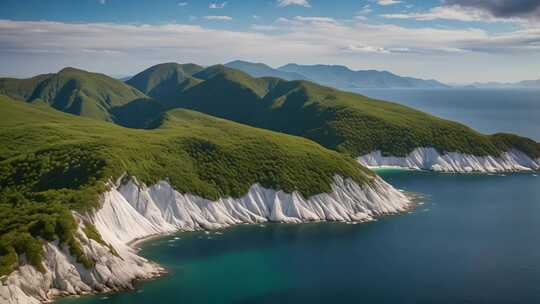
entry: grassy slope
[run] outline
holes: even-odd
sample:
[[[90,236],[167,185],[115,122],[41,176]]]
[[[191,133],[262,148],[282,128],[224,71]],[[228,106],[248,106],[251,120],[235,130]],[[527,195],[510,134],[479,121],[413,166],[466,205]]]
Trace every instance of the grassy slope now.
[[[148,183],[167,178],[176,189],[213,199],[222,196],[242,196],[252,183],[258,182],[267,187],[289,191],[298,190],[306,196],[329,191],[332,177],[336,174],[351,178],[361,183],[369,180],[372,174],[348,157],[326,149],[308,140],[246,126],[186,110],[174,110],[165,114],[153,130],[128,129],[113,124],[61,113],[45,105],[17,102],[5,97],[0,97],[0,243],[0,275],[10,272],[17,263],[17,256],[24,253],[34,265],[38,265],[41,258],[41,248],[38,236],[48,240],[58,239],[69,245],[74,255],[89,268],[93,263],[82,254],[74,233],[76,226],[68,210],[87,210],[98,205],[98,194],[106,190],[103,184],[110,178],[118,178],[124,171]]]
[[[509,134],[498,134],[490,136],[479,133],[464,125],[443,119],[394,103],[376,100],[357,94],[345,92],[322,86],[306,81],[285,81],[274,78],[254,78],[240,71],[220,66],[213,66],[193,75],[198,84],[169,99],[160,101],[174,107],[185,107],[216,116],[255,126],[309,138],[327,147],[356,156],[379,150],[388,155],[404,156],[418,147],[434,147],[441,152],[460,152],[478,155],[497,155],[512,148],[516,148],[535,158],[540,157],[540,144],[528,139]]]
[[[101,74],[88,72],[72,68],[66,68],[55,74],[41,75],[27,79],[0,78],[0,93],[18,99],[26,100],[30,102],[43,101],[55,108],[68,113],[106,121],[114,121],[122,124],[122,120],[116,118],[112,109],[122,112],[122,107],[133,101],[137,101],[139,104],[152,103],[146,95],[134,88],[120,81]]]
[[[182,92],[197,84],[198,80],[190,76],[204,69],[203,67],[193,64],[164,63],[152,67],[128,80],[126,83],[155,98],[162,100],[169,100],[177,98]]]

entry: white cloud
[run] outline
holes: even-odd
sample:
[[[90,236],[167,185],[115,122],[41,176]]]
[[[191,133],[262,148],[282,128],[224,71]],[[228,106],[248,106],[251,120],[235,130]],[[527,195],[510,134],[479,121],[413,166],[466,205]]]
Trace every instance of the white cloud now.
[[[295,20],[303,22],[313,22],[332,23],[336,23],[338,22],[334,19],[329,17],[317,17],[319,16],[312,17],[314,16],[307,17],[301,16],[297,16],[293,18]]]
[[[356,13],[359,15],[366,15],[370,14],[373,10],[372,10],[370,5],[368,4],[366,5],[365,5]]]
[[[381,47],[371,46],[360,46],[352,45],[344,48],[345,50],[353,52],[366,53],[377,53],[386,54],[390,53],[390,51],[386,49]]]
[[[207,29],[201,26],[182,24],[148,25],[97,23],[82,24],[41,21],[22,21],[0,20],[0,53],[6,49],[62,49],[71,50],[84,49],[100,49],[124,51],[146,49],[151,45],[156,48],[187,48],[202,47],[209,51],[213,50],[212,42],[223,43],[233,50],[244,47],[251,52],[261,51],[267,53],[273,50],[266,45],[280,45],[280,49],[288,46],[299,51],[294,54],[305,54],[317,48],[321,52],[334,52],[345,49],[374,50],[395,50],[405,48],[416,52],[435,53],[455,49],[489,52],[489,47],[499,50],[540,50],[540,29],[521,30],[493,35],[481,29],[456,29],[424,27],[420,28],[410,28],[386,24],[373,24],[361,22],[343,23],[329,17],[316,17],[296,16],[291,18],[279,18],[274,24],[253,26],[252,28],[269,30],[280,29],[280,34],[262,34],[249,32]],[[230,16],[204,16],[210,20],[232,20]],[[262,47],[253,47],[260,43]],[[229,41],[235,41],[234,45]]]
[[[481,29],[410,28],[394,25],[359,22],[341,22],[328,17],[313,17],[297,16],[290,18],[284,18],[269,25],[253,25],[249,31],[238,31],[211,29],[196,25],[178,24],[151,25],[145,24],[75,23],[0,20],[0,74],[51,72],[67,65],[116,73],[136,72],[151,64],[170,61],[194,62],[207,65],[240,58],[251,59],[277,65],[291,62],[344,64],[358,68],[380,68],[417,76],[441,78],[441,70],[460,69],[456,73],[470,77],[482,71],[482,67],[474,64],[482,60],[493,62],[495,56],[503,56],[498,65],[490,66],[490,71],[500,65],[507,65],[505,76],[516,68],[531,73],[540,69],[539,63],[534,61],[540,54],[540,29],[524,29],[505,33],[493,34]],[[231,20],[223,16],[206,16],[220,20]],[[432,71],[427,70],[427,66],[432,67]]]
[[[334,19],[329,17],[315,16],[297,16],[293,17],[280,17],[275,20],[275,24],[283,26],[279,29],[286,31],[290,31],[302,27],[307,24],[322,26],[326,24],[332,25],[336,25],[340,22]]]
[[[259,31],[273,31],[279,29],[278,27],[271,25],[252,25],[251,28],[252,30]]]
[[[311,7],[311,6],[308,0],[277,0],[278,6],[280,7],[284,7],[292,5],[304,6],[305,7]]]
[[[81,51],[85,53],[97,54],[112,55],[117,55],[126,54],[124,53],[116,50],[98,49],[82,49]]]
[[[396,0],[377,0],[377,3],[382,6],[386,6],[391,5],[402,3],[402,1]]]
[[[210,20],[225,21],[229,21],[233,19],[233,18],[229,16],[219,15],[211,15],[207,16],[204,16],[205,19]]]
[[[451,5],[449,6],[438,6],[424,12],[390,14],[383,14],[382,17],[390,19],[411,19],[423,21],[435,20],[440,19],[447,20],[470,21],[482,21],[486,22],[505,21],[511,21],[513,20],[495,18],[489,13],[487,11],[475,8],[465,8],[459,5]]]
[[[181,7],[187,6],[189,4],[186,2],[178,2],[178,4],[177,5]]]
[[[503,19],[518,19],[523,22],[530,22],[534,23],[540,21],[540,1],[536,0],[482,0],[483,1],[475,0],[444,0],[443,4],[448,5],[459,5],[465,8],[470,8],[483,10],[493,16]]]
[[[227,4],[227,2],[217,3],[219,2],[213,2],[215,3],[210,3],[209,6],[210,9],[221,9],[225,8],[225,7]]]

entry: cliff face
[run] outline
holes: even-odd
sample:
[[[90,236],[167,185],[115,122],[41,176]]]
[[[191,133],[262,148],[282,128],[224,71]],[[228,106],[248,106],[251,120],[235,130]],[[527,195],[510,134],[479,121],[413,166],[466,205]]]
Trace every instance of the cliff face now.
[[[163,270],[157,265],[141,257],[136,255],[134,251],[124,251],[118,255],[107,246],[88,238],[80,228],[78,235],[83,250],[87,256],[95,262],[95,266],[91,269],[87,269],[72,256],[66,246],[61,246],[57,243],[45,243],[43,264],[45,271],[41,272],[30,265],[20,266],[16,271],[9,275],[0,288],[0,303],[37,303],[50,301],[56,297],[70,295],[78,295],[97,292],[110,292],[133,288],[134,280],[148,279],[160,274]]]
[[[78,235],[85,254],[95,262],[94,269],[87,269],[71,256],[68,249],[55,243],[45,243],[44,273],[40,272],[30,265],[24,265],[6,278],[0,288],[0,303],[37,303],[50,300],[58,296],[113,291],[133,288],[134,280],[147,279],[159,275],[163,270],[157,265],[137,255],[136,250],[129,245],[132,241],[150,236],[180,231],[203,229],[219,229],[242,223],[276,222],[299,223],[307,221],[368,221],[377,216],[396,213],[406,210],[412,204],[408,197],[377,177],[361,186],[350,180],[336,176],[332,185],[332,192],[319,194],[306,199],[296,192],[288,193],[265,188],[257,184],[252,185],[248,193],[241,198],[224,198],[213,201],[189,194],[182,194],[176,191],[165,180],[148,187],[138,183],[134,178],[122,185],[111,185],[111,190],[103,194],[101,208],[92,214],[77,215],[80,225]],[[87,237],[82,229],[85,221],[94,224],[104,240],[112,249]]]
[[[440,172],[458,173],[477,172],[487,173],[508,172],[528,171],[540,169],[540,159],[533,159],[518,150],[513,150],[502,153],[499,157],[491,156],[478,156],[454,152],[440,154],[435,148],[418,148],[405,157],[387,156],[383,156],[379,150],[362,156],[357,159],[360,164],[373,168],[380,167],[397,167],[418,170],[428,170]]]

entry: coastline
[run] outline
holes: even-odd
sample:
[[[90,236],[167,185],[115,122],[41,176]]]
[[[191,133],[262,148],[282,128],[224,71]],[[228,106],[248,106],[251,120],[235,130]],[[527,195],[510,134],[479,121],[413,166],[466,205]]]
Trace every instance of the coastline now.
[[[382,216],[403,213],[415,206],[411,198],[391,186],[378,177],[371,182],[361,185],[336,176],[330,193],[322,193],[306,199],[298,193],[287,193],[254,185],[243,198],[224,198],[217,201],[210,201],[188,194],[177,193],[167,182],[162,181],[150,187],[143,184],[137,184],[135,178],[123,184],[112,185],[102,196],[102,207],[92,214],[83,215],[84,219],[96,227],[106,244],[101,244],[87,237],[83,230],[83,220],[79,221],[79,234],[84,252],[97,263],[93,269],[85,269],[71,257],[67,248],[46,243],[45,273],[40,273],[31,266],[25,264],[7,277],[7,291],[0,290],[0,296],[7,293],[8,303],[42,303],[56,300],[60,297],[116,292],[134,289],[137,283],[165,275],[168,271],[161,266],[138,255],[141,244],[149,240],[184,231],[217,230],[240,224],[261,224],[266,222],[301,223],[321,221],[330,222],[366,222]]]
[[[540,170],[540,158],[533,159],[521,151],[515,150],[504,152],[499,156],[479,156],[457,152],[446,152],[441,154],[435,149],[431,147],[424,147],[415,149],[406,156],[386,156],[379,150],[363,155],[357,158],[358,162],[372,170],[379,169],[389,168],[409,170],[421,170],[432,171],[440,173],[507,173],[512,172],[535,171]]]
[[[267,224],[284,225],[300,225],[321,223],[330,224],[347,224],[349,225],[364,224],[377,221],[381,218],[392,216],[404,215],[409,213],[414,209],[423,204],[420,200],[424,197],[420,194],[411,192],[402,192],[410,199],[411,203],[402,211],[394,214],[383,214],[374,218],[358,221],[346,221],[348,222],[339,221],[317,220],[294,223],[276,222],[271,221],[260,223],[242,223],[223,228],[212,229],[208,230],[204,229],[190,230],[179,230],[174,232],[152,235],[131,241],[127,245],[138,253],[142,250],[142,246],[144,243],[179,234],[190,232],[209,232],[223,230],[227,230],[234,227],[241,226],[254,226],[256,225],[265,228]],[[54,299],[49,303],[55,302],[59,299],[64,298],[78,298],[88,296],[94,296],[101,295],[105,296],[122,292],[132,291],[137,288],[132,289],[127,289],[102,293],[98,292],[91,292],[77,295],[61,296]],[[149,259],[150,263],[154,263],[163,269],[161,273],[149,278],[134,280],[134,286],[166,276],[170,273],[167,268],[156,262]]]

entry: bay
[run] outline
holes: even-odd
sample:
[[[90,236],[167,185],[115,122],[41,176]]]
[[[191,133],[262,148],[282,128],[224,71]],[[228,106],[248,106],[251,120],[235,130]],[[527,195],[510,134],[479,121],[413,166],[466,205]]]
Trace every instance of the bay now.
[[[244,225],[217,232],[201,232],[181,233],[145,243],[141,253],[146,257],[160,263],[170,270],[169,276],[141,284],[137,291],[72,299],[62,299],[59,303],[281,303],[500,303],[540,303],[540,244],[537,239],[540,228],[540,178],[536,174],[488,175],[457,175],[402,171],[382,171],[381,175],[398,188],[424,194],[424,204],[405,214],[385,217],[373,222],[354,225],[334,223]]]

